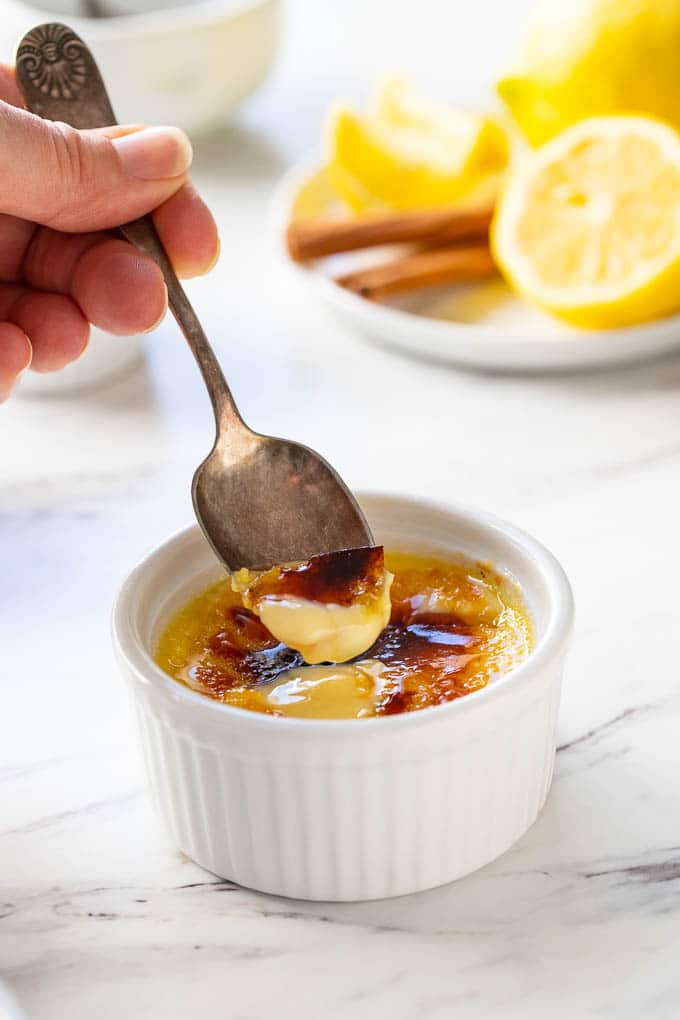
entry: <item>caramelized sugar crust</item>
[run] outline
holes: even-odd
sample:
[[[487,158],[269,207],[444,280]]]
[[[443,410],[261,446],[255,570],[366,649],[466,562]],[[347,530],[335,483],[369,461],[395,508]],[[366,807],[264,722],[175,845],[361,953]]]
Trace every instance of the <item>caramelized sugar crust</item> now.
[[[348,606],[369,596],[382,584],[384,567],[384,548],[380,547],[365,547],[319,555],[308,561],[298,564],[273,568],[258,576],[247,588],[248,598],[254,603],[265,596],[294,597],[322,603]]]
[[[385,555],[385,566],[394,573],[391,620],[371,649],[349,665],[356,669],[358,687],[370,688],[362,715],[391,715],[452,701],[486,685],[492,678],[513,668],[531,651],[531,626],[518,589],[487,565],[439,560],[395,552]],[[156,657],[160,666],[178,681],[218,701],[275,715],[285,713],[267,698],[272,684],[290,677],[306,676],[303,656],[277,641],[255,615],[246,609],[226,578],[190,602],[173,619],[161,637]],[[285,592],[290,593],[290,577],[302,598],[336,591],[335,585],[350,576],[358,593],[364,593],[372,577],[383,571],[383,549],[352,550],[357,556],[344,556],[342,568],[323,577],[323,570],[307,572],[286,569]]]

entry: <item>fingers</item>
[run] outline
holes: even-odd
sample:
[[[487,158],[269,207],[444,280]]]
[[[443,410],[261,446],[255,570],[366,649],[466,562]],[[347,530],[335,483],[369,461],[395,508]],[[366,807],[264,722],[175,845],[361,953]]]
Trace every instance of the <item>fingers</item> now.
[[[66,231],[89,231],[112,227],[155,209],[173,195],[183,185],[192,157],[191,146],[185,135],[177,129],[154,127],[121,134],[121,130],[101,129],[90,131],[78,131],[64,124],[45,121],[22,109],[0,102],[0,176],[3,186],[0,202],[2,212]]]
[[[216,224],[208,208],[189,181],[188,182],[153,213],[154,223],[179,277],[188,278],[208,273],[219,257],[220,245]]]
[[[22,268],[28,250],[39,229],[36,224],[31,222],[14,217],[0,214],[0,281],[18,281]]]
[[[9,322],[0,322],[0,402],[4,401],[12,392],[19,376],[30,365],[32,352],[29,340],[19,327]]]
[[[179,276],[194,276],[209,270],[219,255],[217,228],[208,209],[185,178],[192,150],[184,134],[172,128],[115,127],[86,132],[40,120],[24,110],[12,69],[0,64],[0,177],[4,184],[0,200],[0,280],[20,281],[21,286],[0,286],[0,332],[6,328],[14,339],[5,357],[0,350],[0,395],[26,362],[27,334],[33,346],[33,368],[45,372],[62,367],[80,354],[88,342],[88,320],[112,333],[132,334],[152,328],[165,313],[168,293],[156,264],[127,243],[100,232],[153,209],[158,231]]]
[[[5,400],[11,393],[20,374],[30,366],[40,372],[60,369],[80,355],[88,343],[89,327],[80,310],[68,297],[56,294],[34,293],[21,286],[0,286],[0,318],[11,321],[0,321],[0,401]],[[38,229],[32,218],[20,219],[7,215],[0,215],[0,279],[9,280],[17,278]],[[0,63],[0,107],[6,103],[22,108],[23,99],[16,83],[13,69]],[[0,139],[8,136],[2,129],[6,123],[0,114]],[[8,181],[10,194],[16,183]]]
[[[3,235],[3,243],[0,247],[0,278],[11,279],[20,274],[22,282],[38,290],[70,294],[93,325],[119,335],[129,335],[150,330],[160,321],[166,309],[167,293],[161,272],[154,262],[126,242],[101,233],[65,234],[41,227],[33,235],[25,222],[11,217],[0,217],[0,231]],[[154,217],[163,242],[179,275],[194,276],[209,271],[219,254],[219,239],[214,221],[208,209],[190,185],[186,184],[156,212]],[[29,241],[26,251],[21,247],[27,236]]]
[[[79,234],[63,234],[42,228],[32,242],[23,262],[22,281],[39,291],[70,294],[91,324],[117,335],[132,335],[152,329],[164,315],[167,301],[167,292],[161,271],[154,261],[123,240],[99,233]]]
[[[70,293],[72,279],[80,259],[88,250],[108,236],[98,232],[64,234],[44,228],[36,227],[13,277],[5,278],[25,283],[39,290]],[[26,221],[15,220],[16,224]],[[13,219],[4,216],[5,221]],[[0,232],[4,225],[0,223]]]
[[[0,280],[21,280],[40,290],[68,293],[72,291],[71,283],[83,255],[109,236],[101,233],[65,234],[45,228],[34,228],[25,221],[7,216],[0,216]],[[162,241],[179,276],[187,277],[209,272],[219,255],[219,240],[215,223],[208,209],[188,182],[153,214]],[[119,252],[127,251],[132,266],[144,267],[141,255],[130,244],[123,248],[119,246]]]
[[[0,320],[12,323],[28,337],[32,351],[31,367],[38,372],[56,371],[81,355],[87,344],[89,335],[89,325],[82,312],[73,300],[65,295],[36,292],[16,285],[1,285],[0,290]]]
[[[71,282],[71,293],[87,319],[95,325],[116,335],[128,335],[152,330],[164,316],[167,304],[167,293],[161,270],[154,261],[138,252],[123,240],[106,239],[89,248],[79,260]]]
[[[128,336],[153,329],[164,316],[167,305],[167,291],[161,271],[155,262],[121,239],[98,233],[66,235],[42,229],[36,236],[24,259],[22,283],[42,292],[55,292],[72,297],[88,321],[98,327],[116,335]]]
[[[78,307],[72,299],[64,295],[40,293],[31,291],[19,298],[12,308],[10,315],[11,321],[21,328],[30,339],[33,352],[31,368],[39,373],[59,370],[79,357],[87,345],[89,337],[89,324]]]

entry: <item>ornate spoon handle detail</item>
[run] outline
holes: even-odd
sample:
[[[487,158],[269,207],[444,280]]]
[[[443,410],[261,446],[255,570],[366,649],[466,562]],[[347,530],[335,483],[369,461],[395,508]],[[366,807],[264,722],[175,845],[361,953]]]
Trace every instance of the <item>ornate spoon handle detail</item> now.
[[[108,126],[116,123],[115,117],[95,61],[82,40],[68,27],[59,23],[47,23],[30,30],[19,43],[16,56],[16,72],[28,109],[45,119],[62,121],[80,129]]]
[[[17,76],[28,109],[44,119],[61,121],[79,129],[111,126],[117,123],[105,86],[93,56],[83,41],[68,27],[59,23],[47,23],[30,30],[19,44],[16,59]],[[160,265],[167,286],[169,306],[199,365],[214,409],[218,431],[236,428],[249,431],[242,420],[216,357],[194,310],[171,265],[150,216],[145,216],[120,227],[121,232],[130,242],[150,256]]]

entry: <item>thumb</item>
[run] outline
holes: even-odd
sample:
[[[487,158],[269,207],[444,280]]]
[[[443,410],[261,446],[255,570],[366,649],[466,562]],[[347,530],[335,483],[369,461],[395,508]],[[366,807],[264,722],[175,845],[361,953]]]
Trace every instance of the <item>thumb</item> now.
[[[28,112],[0,102],[0,211],[64,231],[89,231],[117,226],[152,210],[176,192],[183,183],[192,158],[191,144],[182,132],[172,127],[134,128],[107,128],[80,132],[63,123],[46,121]]]

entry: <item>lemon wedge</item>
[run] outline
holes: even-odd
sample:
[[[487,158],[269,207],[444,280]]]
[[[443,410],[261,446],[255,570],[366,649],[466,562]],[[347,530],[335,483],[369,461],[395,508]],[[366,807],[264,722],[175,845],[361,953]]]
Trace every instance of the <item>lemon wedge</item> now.
[[[331,113],[327,133],[329,154],[328,175],[337,193],[358,213],[381,208],[405,209],[437,207],[467,200],[476,200],[491,180],[497,190],[499,174],[508,164],[509,148],[506,134],[499,121],[488,115],[430,103],[420,97],[405,82],[390,80],[377,91],[367,115],[361,115],[346,107],[338,107]]]
[[[322,218],[333,219],[342,218],[347,210],[338,202],[338,197],[328,177],[327,169],[324,167],[317,170],[304,180],[294,196],[290,213],[290,220],[294,222]]]
[[[570,323],[587,328],[613,328],[655,319],[680,308],[680,136],[672,127],[648,117],[615,116],[591,118],[572,126],[516,166],[499,201],[490,237],[494,256],[509,283],[523,296]]]

